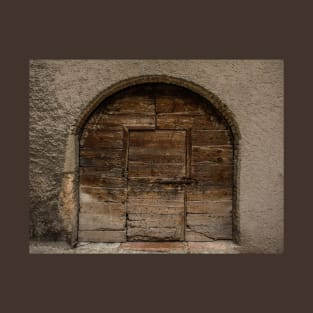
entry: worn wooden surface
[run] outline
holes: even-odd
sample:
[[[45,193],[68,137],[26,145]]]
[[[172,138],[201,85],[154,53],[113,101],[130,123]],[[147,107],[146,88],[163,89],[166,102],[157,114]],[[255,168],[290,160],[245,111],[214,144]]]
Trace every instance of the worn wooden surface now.
[[[126,241],[126,232],[125,230],[121,231],[116,231],[112,230],[106,231],[83,231],[79,230],[78,237],[79,241],[94,242],[122,242]]]
[[[233,153],[232,136],[225,123],[216,112],[214,108],[200,97],[184,89],[169,85],[152,84],[130,88],[111,97],[97,108],[85,125],[80,140],[80,195],[79,240],[116,242],[129,241],[207,241],[232,238],[232,194],[233,172]]]

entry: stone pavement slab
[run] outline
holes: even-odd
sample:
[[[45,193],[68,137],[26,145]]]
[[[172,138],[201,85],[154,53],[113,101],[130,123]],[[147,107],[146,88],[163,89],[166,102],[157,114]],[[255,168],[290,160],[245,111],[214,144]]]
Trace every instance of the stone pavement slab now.
[[[29,249],[29,254],[233,254],[240,253],[239,246],[230,241],[219,240],[212,242],[135,242],[113,243],[95,243],[81,242],[74,248],[65,242],[60,241],[56,242],[42,242],[34,241],[30,242]]]

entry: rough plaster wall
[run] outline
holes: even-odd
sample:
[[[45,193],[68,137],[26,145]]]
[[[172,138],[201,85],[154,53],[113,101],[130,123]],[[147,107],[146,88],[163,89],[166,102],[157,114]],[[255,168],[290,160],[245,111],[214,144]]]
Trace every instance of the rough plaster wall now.
[[[35,60],[30,63],[30,163],[31,235],[43,238],[49,238],[60,231],[60,219],[57,212],[57,205],[61,184],[66,140],[71,126],[76,122],[79,115],[95,96],[114,83],[127,78],[143,75],[167,75],[191,81],[207,89],[219,97],[233,113],[241,131],[239,170],[240,175],[239,190],[239,213],[242,251],[251,252],[281,252],[283,248],[283,62],[278,60],[141,60]]]

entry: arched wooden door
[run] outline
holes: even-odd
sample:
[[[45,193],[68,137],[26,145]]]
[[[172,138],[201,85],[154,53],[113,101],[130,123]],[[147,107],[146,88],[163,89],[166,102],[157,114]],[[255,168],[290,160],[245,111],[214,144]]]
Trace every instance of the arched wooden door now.
[[[86,123],[81,135],[79,159],[80,165],[80,186],[79,241],[121,242],[126,241],[208,241],[218,239],[232,239],[232,195],[233,173],[233,145],[231,132],[224,120],[208,101],[188,90],[173,85],[152,83],[128,88],[107,99],[95,110]]]

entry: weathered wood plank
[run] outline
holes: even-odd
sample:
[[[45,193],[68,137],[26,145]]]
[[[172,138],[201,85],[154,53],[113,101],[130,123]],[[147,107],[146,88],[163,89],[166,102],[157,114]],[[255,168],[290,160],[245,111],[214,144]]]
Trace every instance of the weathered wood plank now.
[[[128,177],[155,177],[162,178],[183,177],[186,175],[186,170],[185,163],[166,163],[144,162],[128,161]]]
[[[79,229],[82,230],[122,230],[125,228],[126,222],[126,214],[118,212],[112,212],[109,214],[98,214],[84,213],[80,213],[79,218]]]
[[[212,147],[193,147],[192,150],[192,162],[195,163],[206,162],[222,164],[232,164],[233,162],[233,150],[231,146],[223,147],[214,147],[210,146]]]
[[[164,228],[158,227],[147,227],[149,228],[141,227],[128,227],[127,230],[127,240],[130,241],[167,241],[182,240],[181,232],[181,228],[178,228],[178,229],[174,227],[170,228],[168,227]]]
[[[183,183],[187,180],[189,180],[189,178],[168,178],[170,179],[164,178],[160,178],[146,177],[142,178],[138,177],[129,177],[128,180],[128,184],[129,190],[134,190],[157,191],[170,191],[175,192],[184,190],[183,189]]]
[[[205,146],[226,145],[230,145],[231,143],[230,135],[228,131],[214,130],[194,130],[193,128],[192,133],[192,145],[195,146]]]
[[[104,171],[109,170],[107,171],[112,171],[113,168],[121,168],[122,166],[122,159],[121,157],[111,158],[105,158],[97,157],[99,158],[93,157],[80,157],[79,162],[80,167],[96,167],[100,169],[100,168]]]
[[[87,129],[83,132],[81,139],[80,140],[80,146],[86,148],[97,148],[95,149],[104,148],[122,148],[123,146],[123,134],[122,130],[117,131],[99,130],[95,130],[91,131]]]
[[[161,163],[185,163],[185,158],[184,147],[180,148],[161,146],[157,148],[155,147],[136,147],[130,146],[129,151],[129,161],[135,161],[140,162],[149,161],[153,161]]]
[[[172,201],[167,201],[167,204],[165,200],[154,201],[154,205],[150,205],[151,201],[150,199],[150,203],[145,199],[139,200],[128,200],[127,205],[127,212],[130,213],[135,214],[133,213],[142,214],[160,214],[164,215],[169,214],[176,214],[180,213],[184,211],[184,204],[180,202],[176,201],[175,203]]]
[[[127,226],[132,227],[182,227],[184,220],[183,211],[179,214],[136,214],[128,213],[127,220]]]
[[[192,96],[186,97],[179,97],[171,95],[157,95],[156,98],[156,112],[159,113],[185,114],[207,114],[204,109],[203,107],[204,106],[199,103],[199,98],[193,97]]]
[[[227,217],[212,217],[205,214],[187,214],[187,219],[186,223],[187,229],[202,234],[211,238],[220,239],[232,239],[232,221],[231,216]]]
[[[232,165],[225,164],[199,163],[193,163],[191,169],[192,173],[192,177],[200,181],[203,180],[217,186],[219,185],[228,186],[232,185],[233,172],[233,168]]]
[[[191,214],[187,213],[186,220],[186,225],[190,227],[194,226],[215,227],[224,227],[224,225],[232,224],[231,223],[231,215],[225,216],[212,216],[208,214]]]
[[[193,231],[189,229],[186,229],[185,236],[185,241],[196,242],[204,242],[213,241],[216,239],[211,237],[210,237],[205,233],[201,233]]]
[[[162,199],[156,198],[158,199],[152,198],[153,199],[146,198],[142,198],[128,197],[127,200],[127,205],[135,207],[136,206],[145,206],[153,208],[153,207],[158,206],[166,208],[178,208],[184,205],[184,204],[181,199],[175,200]]]
[[[88,122],[84,128],[88,130],[121,130],[125,127],[129,128],[148,129],[155,129],[155,115],[127,114],[98,114],[100,115],[93,116]]]
[[[226,129],[224,124],[207,115],[185,115],[161,114],[157,114],[157,129],[186,129],[191,128],[195,130],[222,130]]]
[[[80,175],[84,175],[85,174],[89,175],[93,175],[97,176],[102,177],[122,178],[124,176],[124,172],[122,167],[116,167],[112,168],[108,167],[104,168],[92,167],[80,167]]]
[[[99,149],[96,147],[93,147],[89,148],[81,148],[79,152],[80,157],[85,158],[104,158],[108,160],[112,160],[118,158],[116,159],[120,159],[122,158],[124,153],[123,149],[111,149],[107,148]]]
[[[158,130],[153,131],[130,131],[129,143],[131,147],[170,147],[168,148],[177,147],[185,147],[185,131],[176,131]]]
[[[159,190],[152,190],[148,188],[144,189],[139,189],[131,187],[128,188],[128,200],[149,199],[154,200],[170,200],[183,201],[184,199],[184,192],[181,188],[171,189],[166,190],[161,188],[164,186],[160,186]]]
[[[191,129],[188,129],[186,132],[186,151],[185,155],[186,161],[185,159],[186,165],[186,177],[191,177],[191,170],[192,152],[192,146],[191,133]]]
[[[119,97],[114,97],[105,107],[101,112],[108,114],[127,114],[132,113],[150,115],[154,115],[155,113],[154,101],[154,97],[148,94],[141,94],[139,93],[135,94],[131,95],[123,95]]]
[[[80,174],[80,186],[99,187],[122,188],[127,186],[127,182],[125,178],[113,177],[107,177],[106,178],[105,173],[97,172],[90,172],[90,175],[86,170],[84,173]]]
[[[129,149],[129,131],[128,129],[124,127],[123,130],[123,150],[122,167],[123,174],[126,178],[127,176],[128,163]]]
[[[101,201],[112,202],[120,202],[125,201],[126,197],[126,189],[109,188],[93,187],[85,187],[81,186],[80,189],[80,199],[81,203],[84,202],[98,201],[103,202]]]
[[[231,200],[232,198],[232,188],[209,188],[206,186],[196,186],[198,187],[193,187],[188,189],[187,192],[187,201],[200,201],[204,200],[217,201]]]
[[[93,202],[95,201],[88,202],[84,201],[86,202],[81,202],[80,207],[80,213],[102,214],[106,214],[106,215],[118,213],[121,214],[126,214],[126,209],[125,204],[121,203],[109,202]]]
[[[228,200],[224,201],[187,201],[187,213],[204,213],[211,216],[228,216],[231,214],[232,208],[232,202],[231,200]]]
[[[139,238],[143,240],[150,240],[152,241],[157,239],[168,240],[183,240],[184,236],[184,217],[183,213],[173,215],[151,214],[129,214],[128,212],[127,229],[128,240],[138,240]]]
[[[78,234],[78,240],[84,242],[125,242],[126,240],[126,230],[122,231],[79,231]]]

